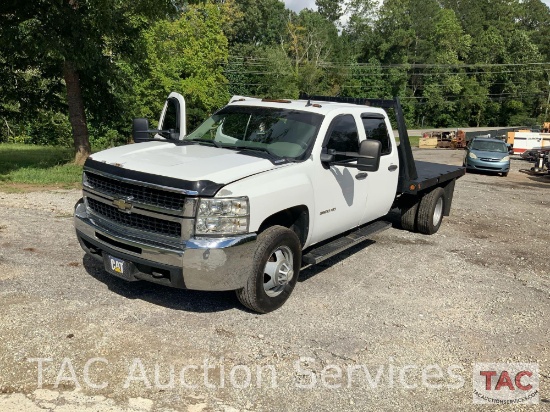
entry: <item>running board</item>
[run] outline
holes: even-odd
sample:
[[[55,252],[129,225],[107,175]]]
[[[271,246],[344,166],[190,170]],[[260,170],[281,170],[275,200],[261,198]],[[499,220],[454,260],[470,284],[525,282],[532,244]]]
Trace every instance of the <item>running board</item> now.
[[[317,264],[343,251],[360,243],[375,234],[388,229],[393,225],[391,223],[384,221],[377,221],[362,227],[342,237],[336,239],[328,243],[311,250],[301,258],[303,266],[309,266]]]

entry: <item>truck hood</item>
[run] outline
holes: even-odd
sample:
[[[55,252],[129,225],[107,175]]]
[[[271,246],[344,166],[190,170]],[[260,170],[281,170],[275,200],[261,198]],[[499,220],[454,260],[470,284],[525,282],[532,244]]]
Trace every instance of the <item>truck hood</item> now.
[[[191,145],[177,146],[171,143],[157,142],[148,142],[117,147],[93,154],[90,158],[96,161],[119,166],[125,169],[184,180],[192,181],[207,180],[221,184],[227,184],[249,176],[270,170],[281,166],[274,165],[271,161],[253,155],[243,154],[233,150],[195,144]]]

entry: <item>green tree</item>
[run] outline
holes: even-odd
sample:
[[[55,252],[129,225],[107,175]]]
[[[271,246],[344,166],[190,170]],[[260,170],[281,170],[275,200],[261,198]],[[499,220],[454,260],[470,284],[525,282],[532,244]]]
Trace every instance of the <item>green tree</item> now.
[[[256,89],[256,94],[261,97],[272,98],[297,98],[299,94],[299,87],[292,61],[282,48],[278,46],[272,46],[263,50],[262,55],[265,59],[264,72],[263,79],[259,80],[260,87]]]
[[[288,19],[289,11],[285,9],[284,3],[278,0],[236,0],[236,4],[240,11],[240,18],[234,20],[232,34],[229,38],[230,45],[239,44],[249,44],[257,46],[264,46],[280,44],[285,32],[285,26]]]
[[[545,4],[540,0],[525,0],[522,4],[523,11],[521,19],[521,27],[528,32],[533,43],[536,44],[540,52],[544,57],[544,61],[550,61],[550,7]]]
[[[343,0],[316,0],[315,3],[318,9],[319,14],[326,19],[332,23],[337,22],[342,16],[344,11],[343,8]]]
[[[203,5],[191,5],[186,8],[179,18],[173,21],[160,20],[146,31],[144,36],[147,55],[146,64],[147,68],[142,79],[136,86],[136,90],[145,111],[141,113],[147,117],[156,116],[161,111],[164,100],[171,91],[178,91],[186,97],[188,121],[190,129],[216,109],[226,104],[229,98],[227,80],[223,74],[223,67],[228,61],[228,41],[223,32],[225,6],[207,3]]]
[[[75,154],[75,162],[81,164],[90,153],[89,135],[86,114],[88,103],[85,98],[88,92],[109,96],[109,77],[104,77],[112,74],[114,62],[119,56],[132,54],[135,50],[135,41],[139,39],[139,32],[147,25],[147,18],[165,14],[175,9],[170,1],[153,2],[149,0],[138,0],[130,2],[122,2],[115,0],[38,0],[30,2],[24,2],[16,0],[5,0],[0,8],[0,48],[13,70],[25,70],[30,67],[48,67],[50,78],[64,79],[66,94],[66,102],[74,140]]]
[[[344,96],[355,97],[369,97],[374,98],[393,97],[387,82],[384,81],[384,70],[381,66],[380,62],[372,57],[367,64],[360,64],[356,63],[352,64],[348,67],[349,72],[342,83],[341,92]]]
[[[293,63],[294,71],[300,91],[310,94],[324,93],[329,87],[330,81],[327,76],[326,63],[331,61],[338,42],[338,33],[334,24],[326,20],[317,12],[305,9],[296,17],[288,20],[287,25],[287,39],[284,45]]]

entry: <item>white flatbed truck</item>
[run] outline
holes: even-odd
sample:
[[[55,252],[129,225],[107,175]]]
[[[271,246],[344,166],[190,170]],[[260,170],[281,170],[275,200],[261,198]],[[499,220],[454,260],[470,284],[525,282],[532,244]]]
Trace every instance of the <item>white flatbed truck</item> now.
[[[239,301],[255,312],[266,313],[281,307],[295,287],[301,268],[315,264],[392,226],[383,219],[392,208],[400,208],[402,228],[429,235],[437,232],[444,217],[450,213],[456,179],[464,175],[464,168],[414,161],[399,100],[350,99],[318,96],[297,100],[272,100],[238,97],[208,119],[192,133],[187,134],[185,128],[185,101],[180,94],[170,93],[161,115],[158,130],[150,130],[147,119],[134,119],[134,144],[109,149],[92,155],[85,164],[83,175],[83,197],[75,207],[74,222],[78,239],[85,252],[104,263],[106,271],[129,281],[146,280],[172,287],[213,291],[235,290]],[[400,142],[396,140],[386,110],[393,110],[397,120]]]

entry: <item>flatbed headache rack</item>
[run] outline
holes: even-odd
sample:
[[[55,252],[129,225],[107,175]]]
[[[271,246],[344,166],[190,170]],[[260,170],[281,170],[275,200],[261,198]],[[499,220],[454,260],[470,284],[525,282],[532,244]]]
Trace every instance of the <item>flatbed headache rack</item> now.
[[[401,105],[398,96],[391,100],[362,98],[343,97],[321,96],[301,94],[299,99],[318,101],[345,103],[381,108],[386,110],[393,109],[397,122],[399,137],[398,154],[401,167],[399,169],[399,179],[397,192],[403,194],[407,193],[411,194],[415,194],[431,187],[436,186],[460,177],[465,174],[465,169],[460,167],[439,164],[426,162],[418,162],[414,160]]]

